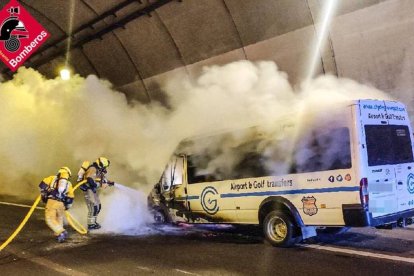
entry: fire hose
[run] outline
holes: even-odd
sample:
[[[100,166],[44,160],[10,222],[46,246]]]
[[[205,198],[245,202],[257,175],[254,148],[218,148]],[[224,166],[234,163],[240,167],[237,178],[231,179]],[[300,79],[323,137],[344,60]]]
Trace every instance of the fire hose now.
[[[35,209],[39,203],[41,198],[40,194],[34,202],[29,211],[26,215],[25,217],[20,224],[13,233],[0,247],[0,251],[2,251],[19,233],[25,225],[31,216]],[[74,230],[83,235],[88,233],[86,232],[89,232],[68,212],[70,211],[65,211],[65,214],[68,222]],[[74,191],[81,185],[85,183],[85,181],[80,181],[73,189]]]

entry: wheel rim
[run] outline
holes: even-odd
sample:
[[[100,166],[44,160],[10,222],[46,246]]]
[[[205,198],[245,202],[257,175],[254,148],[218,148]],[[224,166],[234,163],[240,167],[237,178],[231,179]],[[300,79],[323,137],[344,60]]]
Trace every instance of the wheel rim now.
[[[154,215],[154,218],[155,222],[162,223],[166,222],[165,221],[165,218],[164,213],[163,215],[160,211],[156,211]]]
[[[281,242],[285,239],[287,235],[288,229],[287,225],[285,221],[279,217],[273,217],[268,221],[267,226],[267,231],[269,238],[277,242]]]

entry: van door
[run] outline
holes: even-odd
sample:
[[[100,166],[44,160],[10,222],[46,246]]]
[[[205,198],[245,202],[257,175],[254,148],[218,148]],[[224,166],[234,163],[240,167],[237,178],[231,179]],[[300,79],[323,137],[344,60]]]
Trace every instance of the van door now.
[[[186,183],[184,178],[185,160],[185,156],[174,155],[170,160],[165,169],[161,181],[161,192],[166,201],[169,202],[168,208],[173,212],[172,216],[178,221],[186,220],[185,212],[186,214],[188,209],[187,206]]]
[[[235,207],[233,198],[225,198],[221,197],[222,194],[227,193],[231,186],[230,181],[224,181],[218,178],[219,176],[213,173],[210,173],[204,170],[205,168],[200,166],[201,163],[193,161],[197,158],[193,155],[191,156],[187,156],[187,193],[188,191],[187,197],[189,210],[189,214],[195,223],[224,222],[236,222],[236,218]]]
[[[368,181],[369,201],[369,209],[373,217],[377,217],[386,215],[413,208],[410,202],[414,197],[414,192],[410,192],[410,183],[414,183],[414,169],[412,133],[405,106],[397,102],[371,101],[360,101],[362,131],[366,145],[366,156],[367,166],[366,173]]]

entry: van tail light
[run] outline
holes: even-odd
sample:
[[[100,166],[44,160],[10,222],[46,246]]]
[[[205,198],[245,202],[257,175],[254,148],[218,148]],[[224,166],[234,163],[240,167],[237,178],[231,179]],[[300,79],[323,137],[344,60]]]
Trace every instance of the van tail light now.
[[[360,197],[362,206],[366,209],[368,208],[369,197],[368,188],[368,179],[366,178],[362,178],[360,181]]]

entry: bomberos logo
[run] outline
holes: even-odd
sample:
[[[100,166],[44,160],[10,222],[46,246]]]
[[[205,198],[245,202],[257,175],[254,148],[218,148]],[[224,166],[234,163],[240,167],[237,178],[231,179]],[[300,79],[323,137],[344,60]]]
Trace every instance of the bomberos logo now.
[[[217,213],[219,209],[218,202],[218,193],[216,189],[214,187],[208,186],[202,191],[200,199],[201,199],[201,204],[204,211],[208,214],[213,215]]]
[[[0,58],[12,71],[16,71],[18,67],[22,65],[46,40],[49,36],[49,34],[16,0],[12,0],[0,10]]]

